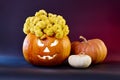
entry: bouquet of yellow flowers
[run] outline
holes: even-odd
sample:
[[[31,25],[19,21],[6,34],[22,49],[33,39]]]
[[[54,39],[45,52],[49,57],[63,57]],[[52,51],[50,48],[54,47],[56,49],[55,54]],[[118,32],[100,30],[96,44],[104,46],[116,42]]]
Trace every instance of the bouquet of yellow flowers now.
[[[66,26],[66,22],[65,20],[62,16],[50,13],[48,13],[44,10],[39,10],[41,11],[36,12],[35,16],[29,17],[25,21],[23,30],[25,34],[27,34],[23,43],[23,54],[25,58],[28,62],[33,64],[36,65],[48,66],[59,65],[63,63],[65,59],[67,59],[70,54],[71,44],[69,39],[67,35],[69,34],[69,29],[67,24]]]

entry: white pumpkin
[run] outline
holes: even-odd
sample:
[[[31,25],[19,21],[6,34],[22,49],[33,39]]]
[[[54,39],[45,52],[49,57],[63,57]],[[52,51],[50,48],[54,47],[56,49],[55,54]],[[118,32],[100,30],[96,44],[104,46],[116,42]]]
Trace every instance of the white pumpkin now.
[[[70,65],[71,66],[77,68],[85,68],[89,67],[92,61],[91,57],[87,55],[83,54],[79,54],[81,55],[73,55],[69,56],[68,61],[68,62]]]

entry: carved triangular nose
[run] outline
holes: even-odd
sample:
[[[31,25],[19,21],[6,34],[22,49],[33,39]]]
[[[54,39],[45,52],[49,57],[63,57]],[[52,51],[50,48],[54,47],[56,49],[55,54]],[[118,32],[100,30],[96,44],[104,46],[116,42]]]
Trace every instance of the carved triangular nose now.
[[[46,47],[43,52],[49,52],[51,51],[47,48],[49,47]]]

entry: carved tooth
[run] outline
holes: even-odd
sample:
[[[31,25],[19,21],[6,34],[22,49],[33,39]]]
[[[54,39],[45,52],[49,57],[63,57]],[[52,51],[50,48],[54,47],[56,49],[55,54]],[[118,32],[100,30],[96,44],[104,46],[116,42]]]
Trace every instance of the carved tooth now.
[[[51,57],[53,58],[57,55],[56,54]]]
[[[52,56],[43,56],[43,57],[39,55],[36,55],[41,59],[46,59],[50,60],[54,58],[56,58],[54,57],[58,54],[56,54]]]
[[[42,58],[40,55],[36,55],[41,59],[45,59],[47,58],[43,56]]]

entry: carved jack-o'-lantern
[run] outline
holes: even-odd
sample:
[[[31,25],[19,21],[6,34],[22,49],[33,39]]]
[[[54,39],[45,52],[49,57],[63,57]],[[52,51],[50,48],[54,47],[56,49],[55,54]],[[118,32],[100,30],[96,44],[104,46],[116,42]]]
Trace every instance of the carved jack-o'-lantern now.
[[[27,35],[23,43],[23,54],[26,60],[31,63],[35,65],[40,65],[47,66],[58,65],[60,64],[69,56],[71,47],[70,41],[68,37],[66,36],[69,34],[69,30],[68,25],[67,25],[65,20],[62,16],[50,13],[48,13],[44,10],[41,10],[37,12],[36,11],[35,15],[27,18],[24,24],[24,26],[23,30],[26,35],[27,33]]]
[[[27,35],[24,41],[23,46],[23,54],[26,60],[31,63],[35,65],[39,65],[48,66],[56,65],[60,64],[69,56],[71,47],[70,42],[68,37],[66,36],[61,39],[58,39],[54,37],[48,37],[48,36],[44,39],[42,40],[37,37],[34,35],[30,33],[30,34]]]

